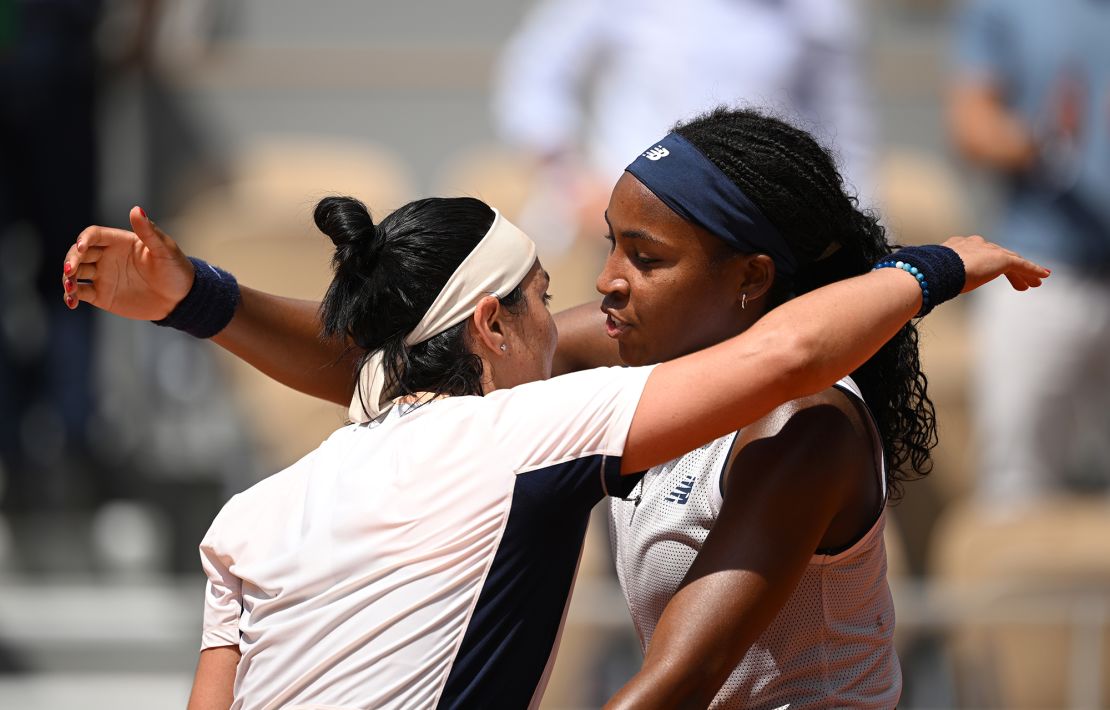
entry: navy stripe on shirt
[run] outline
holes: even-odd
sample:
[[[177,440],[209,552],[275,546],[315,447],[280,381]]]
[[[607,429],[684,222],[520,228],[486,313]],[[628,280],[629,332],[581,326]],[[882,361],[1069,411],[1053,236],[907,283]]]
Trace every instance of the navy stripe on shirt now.
[[[611,495],[626,495],[641,476],[620,476],[620,457],[595,455],[516,475],[511,507],[506,527],[438,705],[443,708],[473,708],[477,707],[526,708],[532,699],[552,651],[574,577],[591,510],[604,496],[603,487]]]

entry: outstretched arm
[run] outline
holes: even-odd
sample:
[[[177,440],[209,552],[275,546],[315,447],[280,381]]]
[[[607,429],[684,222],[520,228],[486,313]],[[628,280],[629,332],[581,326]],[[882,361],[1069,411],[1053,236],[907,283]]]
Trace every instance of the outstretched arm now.
[[[63,286],[67,305],[72,309],[84,302],[125,318],[156,321],[167,316],[189,291],[194,280],[193,266],[171,237],[159,230],[137,206],[129,213],[133,231],[94,226],[83,231],[69,251],[63,265]],[[323,340],[317,302],[282,297],[240,285],[241,300],[231,322],[211,340],[268,376],[294,389],[342,405],[350,403],[359,351],[342,340]],[[563,311],[555,316],[561,337],[555,359],[555,374],[620,364],[616,343],[605,335],[599,303],[594,302]]]
[[[354,386],[357,362],[361,351],[356,347],[345,344],[343,340],[322,338],[317,302],[287,298],[259,291],[243,286],[241,290],[241,301],[231,322],[211,340],[253,366],[267,376],[298,391],[345,406],[350,404]]]
[[[759,419],[781,403],[819,392],[860,366],[921,309],[922,293],[916,279],[900,269],[884,268],[817,289],[773,309],[746,332],[707,349],[656,366],[649,377],[630,426],[622,463],[622,472],[641,471],[671,459]],[[1049,271],[979,237],[954,237],[944,244],[958,253],[965,266],[965,293],[1003,274],[1018,291],[1039,285]],[[698,396],[689,396],[694,387]]]
[[[74,309],[82,301],[123,317],[141,320],[158,320],[167,316],[190,290],[194,279],[193,266],[173,240],[154,225],[137,206],[129,213],[133,231],[94,226],[84,230],[68,253],[63,266],[63,286],[67,305]],[[213,341],[276,380],[299,391],[344,405],[349,404],[354,382],[354,366],[359,353],[340,340],[322,340],[316,302],[279,297],[242,286],[241,301],[230,324],[214,337]]]

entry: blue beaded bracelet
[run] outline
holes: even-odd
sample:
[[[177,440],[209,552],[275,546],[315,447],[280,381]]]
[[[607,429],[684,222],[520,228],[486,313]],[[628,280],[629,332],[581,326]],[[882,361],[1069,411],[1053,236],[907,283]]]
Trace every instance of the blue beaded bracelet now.
[[[952,249],[936,245],[905,247],[891,254],[876,264],[874,268],[899,268],[913,275],[917,280],[922,290],[922,306],[915,317],[921,317],[927,314],[937,305],[955,297],[963,290],[966,277],[964,265],[958,254]]]
[[[176,328],[199,338],[209,338],[220,332],[231,321],[241,297],[239,286],[234,276],[197,258],[189,257],[194,266],[195,276],[189,292],[164,319],[153,321],[155,325]]]

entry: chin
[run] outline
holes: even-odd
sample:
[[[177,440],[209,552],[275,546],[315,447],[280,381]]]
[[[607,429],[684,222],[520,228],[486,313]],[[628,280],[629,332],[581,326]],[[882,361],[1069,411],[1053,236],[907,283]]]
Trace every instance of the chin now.
[[[646,346],[642,343],[636,344],[629,343],[622,340],[619,344],[619,355],[623,363],[628,366],[644,366],[657,364],[678,358],[695,350],[682,351],[671,348],[669,352],[665,349]]]
[[[637,348],[619,340],[618,350],[620,358],[623,364],[629,366],[639,366],[652,364],[653,360],[644,353],[642,348]]]

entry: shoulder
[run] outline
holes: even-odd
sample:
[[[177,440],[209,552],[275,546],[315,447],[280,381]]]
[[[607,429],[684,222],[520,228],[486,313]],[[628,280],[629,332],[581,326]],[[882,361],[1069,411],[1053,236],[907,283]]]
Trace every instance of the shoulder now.
[[[310,480],[313,466],[320,455],[319,447],[283,470],[266,477],[228,499],[214,518],[201,546],[222,543],[226,546],[248,540],[257,535],[260,526],[267,520],[279,520],[303,499],[303,490]]]
[[[577,427],[581,420],[593,416],[608,417],[613,415],[615,409],[636,407],[653,366],[641,367],[606,367],[584,370],[491,392],[481,399],[480,407],[503,424],[529,422],[546,430]]]
[[[767,439],[786,440],[793,444],[810,442],[815,443],[851,443],[858,439],[866,442],[869,425],[861,408],[861,401],[854,395],[838,387],[831,387],[810,396],[792,400],[776,408],[759,420],[738,432],[736,449],[755,441]]]
[[[723,489],[734,487],[738,482],[771,479],[764,484],[793,488],[800,484],[817,486],[819,490],[828,491],[859,480],[859,470],[873,471],[873,441],[870,423],[858,397],[837,387],[831,387],[816,394],[787,402],[739,432],[724,473]]]

